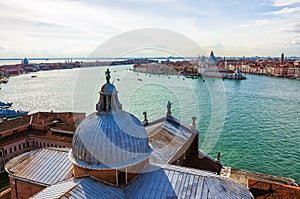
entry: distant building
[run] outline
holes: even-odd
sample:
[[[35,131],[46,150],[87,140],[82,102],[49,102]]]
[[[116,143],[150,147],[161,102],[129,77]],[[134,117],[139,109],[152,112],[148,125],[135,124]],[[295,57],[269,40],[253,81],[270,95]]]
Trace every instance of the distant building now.
[[[133,115],[123,110],[118,98],[115,86],[109,82],[110,76],[107,70],[106,83],[101,88],[99,101],[96,106],[96,112],[91,114],[79,124],[75,132],[71,148],[62,149],[58,148],[43,148],[23,154],[9,161],[5,167],[9,174],[12,198],[145,198],[252,198],[252,195],[246,187],[239,184],[228,178],[215,175],[220,172],[222,166],[220,162],[198,151],[198,132],[195,127],[194,118],[192,126],[188,126],[171,116],[171,104],[168,105],[168,115],[151,123],[144,122],[145,126]],[[202,167],[208,171],[193,168],[183,167],[184,165]]]

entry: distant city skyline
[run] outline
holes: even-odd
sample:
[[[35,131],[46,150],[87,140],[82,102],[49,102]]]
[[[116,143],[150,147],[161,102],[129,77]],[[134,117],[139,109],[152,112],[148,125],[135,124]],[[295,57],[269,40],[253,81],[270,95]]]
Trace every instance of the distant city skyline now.
[[[251,1],[233,0],[214,1],[200,0],[189,0],[185,1],[173,0],[155,0],[149,1],[127,0],[120,1],[88,0],[84,1],[70,0],[62,0],[58,1],[48,0],[39,1],[35,0],[20,1],[16,0],[2,0],[0,4],[0,58],[19,57],[86,57],[102,43],[119,34],[141,28],[157,28],[170,30],[182,34],[196,42],[199,46],[203,48],[208,56],[213,49],[216,56],[280,56],[282,52],[287,56],[300,56],[300,0],[255,0]]]

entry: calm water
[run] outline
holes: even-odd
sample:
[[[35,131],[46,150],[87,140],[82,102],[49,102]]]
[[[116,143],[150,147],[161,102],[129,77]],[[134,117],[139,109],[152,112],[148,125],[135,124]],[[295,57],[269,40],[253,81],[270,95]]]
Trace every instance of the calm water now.
[[[300,149],[299,145],[300,141],[300,81],[260,76],[248,76],[247,81],[235,81],[207,78],[194,80],[181,77],[138,74],[127,69],[132,66],[118,66],[110,68],[112,79],[119,92],[119,97],[124,109],[132,113],[142,120],[143,116],[142,112],[147,110],[149,121],[165,116],[167,100],[172,101],[172,115],[191,125],[191,117],[196,116],[201,139],[200,148],[214,157],[220,150],[222,154],[221,159],[224,164],[232,167],[293,178],[300,183]],[[41,72],[34,73],[37,77],[31,78],[32,73],[10,78],[8,84],[1,85],[0,96],[0,101],[13,102],[14,109],[30,110],[30,112],[45,111],[76,111],[90,113],[94,111],[98,98],[100,86],[104,83],[104,67],[90,68]]]

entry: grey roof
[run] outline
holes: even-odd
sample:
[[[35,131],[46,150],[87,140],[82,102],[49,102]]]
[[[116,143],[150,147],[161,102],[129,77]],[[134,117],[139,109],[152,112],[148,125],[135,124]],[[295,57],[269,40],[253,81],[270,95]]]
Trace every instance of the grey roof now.
[[[181,156],[187,149],[193,141],[198,131],[194,130],[175,118],[171,116],[167,117],[159,120],[149,124],[146,128],[148,134],[150,145],[152,146],[153,150],[150,157],[150,162],[155,163],[162,164],[167,163],[171,163]]]
[[[61,181],[69,178],[73,176],[73,166],[71,162],[68,157],[68,153],[70,149],[56,148],[43,148],[39,149],[25,153],[10,160],[5,166],[6,171],[11,175],[16,178],[22,179],[25,181],[29,181],[44,185],[51,185]]]
[[[218,198],[227,199],[242,198],[244,199],[253,197],[247,188],[239,184],[228,178],[221,177],[211,173],[199,170],[170,165],[148,165],[143,172],[133,183],[126,187],[126,198],[197,198]]]
[[[244,198],[242,199],[252,198],[251,194],[247,188],[237,183],[230,179],[199,170],[189,169],[183,167],[167,165],[153,165],[149,164],[144,170],[132,183],[127,186],[122,188],[106,185],[89,177],[73,179],[48,187],[33,197],[34,198],[128,198],[132,199],[137,198],[213,198],[220,198],[225,199]]]
[[[102,198],[121,199],[126,197],[123,190],[119,188],[107,185],[101,183],[96,181],[89,177],[84,178],[71,179],[51,186],[45,189],[31,198],[36,199],[45,199],[45,198],[49,199],[53,198],[58,199],[56,198],[66,199],[70,198],[87,199],[96,198],[100,199]]]
[[[148,136],[142,123],[133,115],[122,110],[114,111],[113,109],[110,114],[102,114],[98,115],[94,113],[90,115],[81,122],[74,135],[72,145],[73,148],[70,156],[73,162],[78,166],[91,169],[95,169],[118,168],[137,163],[143,160],[149,156],[152,150],[148,142]]]

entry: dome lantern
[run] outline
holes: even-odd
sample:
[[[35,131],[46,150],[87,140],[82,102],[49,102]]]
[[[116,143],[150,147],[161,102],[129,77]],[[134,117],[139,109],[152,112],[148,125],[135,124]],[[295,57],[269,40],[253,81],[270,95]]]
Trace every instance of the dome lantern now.
[[[106,82],[102,87],[99,93],[100,95],[100,97],[98,102],[96,105],[97,115],[106,114],[110,114],[111,112],[111,110],[118,111],[118,110],[122,110],[122,106],[118,99],[117,93],[116,89],[114,85],[110,83],[110,78],[111,78],[109,69],[107,69],[107,70],[105,73],[106,78]]]

